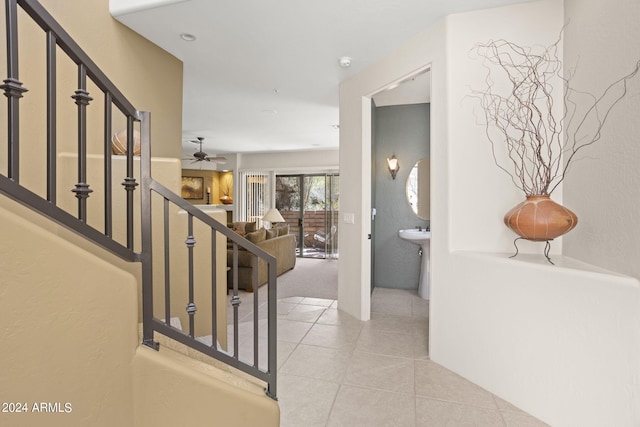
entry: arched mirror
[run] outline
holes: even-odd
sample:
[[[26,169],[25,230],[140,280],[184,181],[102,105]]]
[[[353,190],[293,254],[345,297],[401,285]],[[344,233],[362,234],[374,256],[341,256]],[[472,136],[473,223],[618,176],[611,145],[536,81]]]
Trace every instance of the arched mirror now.
[[[406,187],[406,194],[408,203],[416,215],[423,220],[430,220],[430,158],[422,158],[413,167],[407,178]]]

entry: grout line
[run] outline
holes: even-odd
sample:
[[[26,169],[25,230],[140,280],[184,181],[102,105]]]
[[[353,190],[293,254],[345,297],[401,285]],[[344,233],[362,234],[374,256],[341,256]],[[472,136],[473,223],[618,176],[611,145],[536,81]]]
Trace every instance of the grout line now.
[[[429,400],[446,403],[460,406],[465,407],[470,407],[489,411],[493,411],[501,413],[501,411],[497,408],[491,408],[474,404],[467,403],[463,403],[456,401],[439,398],[420,395],[416,395],[415,397],[420,399]]]
[[[370,351],[362,350],[358,350],[354,348],[354,352],[357,351],[360,353],[363,353],[376,356],[381,356],[400,359],[407,360],[411,360],[415,361],[420,359],[415,359],[415,357],[402,356],[385,354],[381,353],[377,353]]]
[[[339,394],[342,388],[342,383],[338,383],[338,389],[337,389],[333,399],[329,410],[327,415],[327,419],[324,427],[328,427],[331,416],[332,413]]]
[[[497,409],[501,420],[502,420],[503,424],[505,427],[507,426],[507,422],[505,418],[504,417],[503,413],[500,409],[497,402],[496,397],[494,394],[491,394],[495,405]]]
[[[367,390],[376,391],[380,392],[393,394],[405,397],[412,397],[414,398],[419,397],[408,393],[406,393],[395,391],[383,389],[370,387],[359,385],[347,383],[341,383],[341,386],[346,386],[363,390]],[[448,403],[452,403],[454,402],[450,402]]]

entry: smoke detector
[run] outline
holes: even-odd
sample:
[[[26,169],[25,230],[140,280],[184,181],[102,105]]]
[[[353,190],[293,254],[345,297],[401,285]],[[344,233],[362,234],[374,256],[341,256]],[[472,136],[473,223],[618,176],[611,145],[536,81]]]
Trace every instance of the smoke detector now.
[[[350,67],[352,59],[353,58],[346,56],[344,56],[339,58],[339,64],[342,68],[346,68]]]

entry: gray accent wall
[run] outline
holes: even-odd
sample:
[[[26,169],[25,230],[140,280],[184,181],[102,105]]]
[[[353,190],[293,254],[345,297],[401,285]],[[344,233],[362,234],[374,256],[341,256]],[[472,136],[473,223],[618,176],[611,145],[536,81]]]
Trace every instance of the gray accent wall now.
[[[414,164],[419,160],[430,156],[430,104],[409,105],[377,107],[373,118],[372,175],[374,194],[372,205],[377,212],[373,226],[374,269],[373,282],[374,287],[410,289],[417,289],[421,260],[418,254],[419,246],[400,239],[398,235],[399,229],[429,226],[429,221],[421,220],[411,209],[406,199],[406,180]],[[400,168],[394,181],[388,171],[386,159],[393,155],[398,158]]]

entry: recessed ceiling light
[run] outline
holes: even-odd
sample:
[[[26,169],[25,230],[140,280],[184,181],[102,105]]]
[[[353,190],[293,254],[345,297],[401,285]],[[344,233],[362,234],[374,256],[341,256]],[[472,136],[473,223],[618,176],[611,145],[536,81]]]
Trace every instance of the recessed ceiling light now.
[[[181,33],[180,36],[181,39],[185,41],[191,42],[196,40],[196,36],[192,34],[186,33]]]

